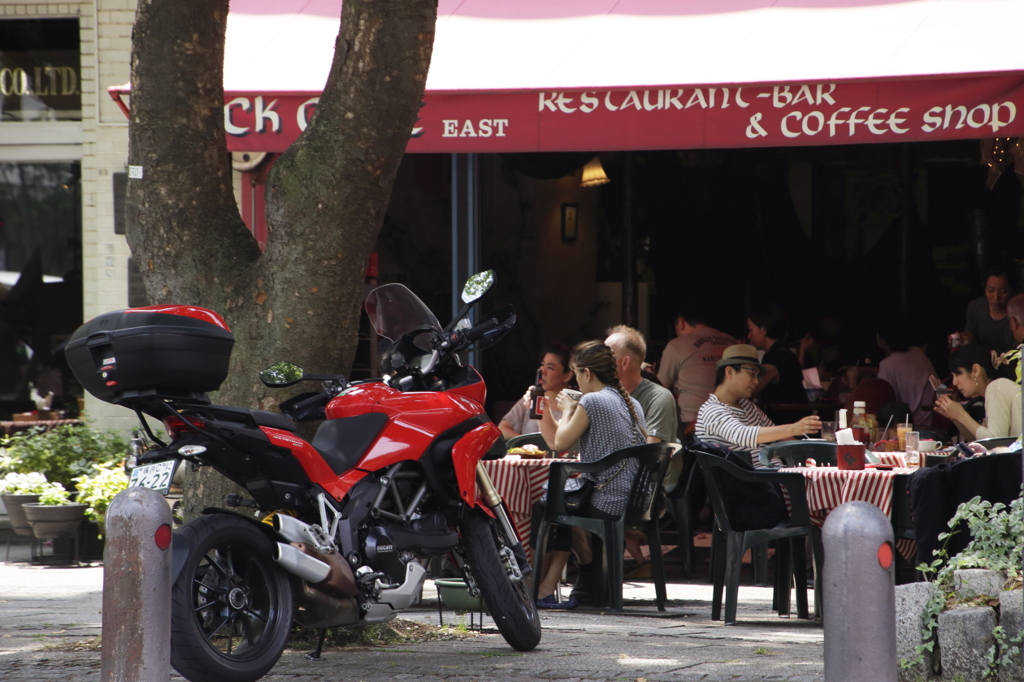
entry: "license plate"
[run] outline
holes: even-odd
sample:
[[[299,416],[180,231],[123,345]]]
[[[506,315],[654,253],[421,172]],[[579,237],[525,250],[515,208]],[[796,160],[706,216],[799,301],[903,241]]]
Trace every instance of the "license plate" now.
[[[129,487],[142,487],[152,489],[163,494],[168,494],[176,468],[179,463],[176,459],[147,465],[139,466],[132,470],[129,482]]]

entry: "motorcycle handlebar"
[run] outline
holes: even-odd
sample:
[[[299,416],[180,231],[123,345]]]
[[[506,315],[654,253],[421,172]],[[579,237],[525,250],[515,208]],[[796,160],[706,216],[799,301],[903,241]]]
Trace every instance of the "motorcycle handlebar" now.
[[[471,343],[471,342],[475,341],[487,332],[497,328],[499,324],[497,320],[493,318],[481,322],[468,330],[465,335],[467,341]]]
[[[458,330],[451,333],[441,342],[440,349],[443,352],[458,352],[468,347],[486,333],[498,327],[499,323],[497,319],[491,318],[481,322],[467,330]],[[423,370],[425,374],[432,370],[437,359],[436,357],[431,360],[429,368]]]
[[[291,411],[296,413],[300,413],[309,408],[317,406],[319,404],[325,404],[330,400],[330,396],[327,393],[323,392],[299,402],[292,406]]]

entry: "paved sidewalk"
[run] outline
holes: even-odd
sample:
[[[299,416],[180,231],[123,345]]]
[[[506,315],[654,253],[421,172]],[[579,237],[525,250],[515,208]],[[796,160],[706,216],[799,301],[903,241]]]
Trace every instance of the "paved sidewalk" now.
[[[822,681],[823,677],[823,637],[820,621],[781,619],[772,614],[770,588],[741,587],[739,625],[730,628],[710,620],[710,584],[669,584],[669,612],[659,614],[653,606],[653,584],[628,582],[625,590],[626,608],[623,615],[581,608],[571,612],[542,611],[543,641],[534,652],[522,654],[510,649],[486,617],[484,635],[466,640],[437,642],[381,648],[330,650],[322,662],[307,661],[301,651],[287,651],[273,671],[264,678],[268,682],[309,682],[335,680],[372,682],[396,680],[620,680],[759,680]],[[0,682],[99,682],[100,654],[96,651],[67,651],[68,644],[100,635],[102,567],[58,568],[0,563]],[[405,613],[403,617],[437,624],[438,616],[433,587],[426,587],[424,609]],[[445,622],[460,622],[460,617],[445,611]]]

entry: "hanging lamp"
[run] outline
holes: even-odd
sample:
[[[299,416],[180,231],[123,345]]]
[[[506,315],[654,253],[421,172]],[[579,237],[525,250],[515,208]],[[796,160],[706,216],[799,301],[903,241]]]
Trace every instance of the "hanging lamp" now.
[[[582,174],[581,187],[593,187],[609,183],[610,181],[604,170],[599,157],[596,156],[584,166]]]

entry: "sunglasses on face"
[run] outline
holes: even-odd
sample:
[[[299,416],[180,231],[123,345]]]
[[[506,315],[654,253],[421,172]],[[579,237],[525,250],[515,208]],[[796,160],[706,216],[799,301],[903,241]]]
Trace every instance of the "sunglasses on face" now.
[[[754,378],[760,378],[762,374],[761,370],[757,368],[746,366],[740,366],[739,369],[743,370],[750,373]]]

